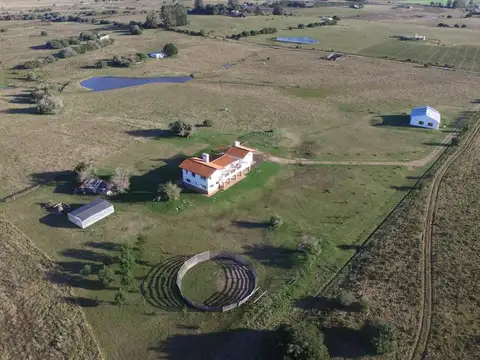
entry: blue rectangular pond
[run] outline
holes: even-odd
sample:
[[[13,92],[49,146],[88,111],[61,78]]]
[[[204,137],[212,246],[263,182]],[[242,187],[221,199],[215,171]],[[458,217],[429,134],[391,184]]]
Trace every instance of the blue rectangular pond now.
[[[144,78],[122,77],[93,77],[86,80],[80,82],[80,85],[96,92],[131,87],[155,83],[184,83],[194,79],[189,76],[174,76],[172,77],[156,77]]]
[[[319,41],[309,37],[276,37],[276,41],[289,43],[306,44],[317,44],[320,42]]]

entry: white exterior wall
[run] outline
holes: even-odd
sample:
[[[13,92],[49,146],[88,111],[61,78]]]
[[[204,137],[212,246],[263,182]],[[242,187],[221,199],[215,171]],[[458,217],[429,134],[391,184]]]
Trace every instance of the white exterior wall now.
[[[417,126],[430,129],[435,129],[439,130],[440,122],[433,119],[426,115],[422,115],[424,116],[412,116],[410,120],[410,124],[414,126]],[[432,126],[427,125],[431,122]]]
[[[77,217],[73,216],[72,217],[69,213],[68,216],[69,220],[74,223],[78,226],[84,229],[91,225],[108,216],[113,213],[114,213],[114,209],[113,205],[108,208],[100,212],[95,214],[84,220],[83,221]]]
[[[191,174],[193,173],[182,168],[182,174],[183,182],[187,184],[198,188],[204,191],[207,191],[208,187],[207,179],[202,178],[200,175],[196,174]]]
[[[220,170],[216,170],[207,180],[208,192],[210,193],[218,190],[220,185],[221,177],[221,172]]]

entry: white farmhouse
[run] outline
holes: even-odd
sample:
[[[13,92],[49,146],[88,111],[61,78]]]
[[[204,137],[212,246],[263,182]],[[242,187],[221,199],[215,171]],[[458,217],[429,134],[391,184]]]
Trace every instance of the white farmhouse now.
[[[114,213],[114,208],[112,204],[105,200],[98,198],[88,204],[84,205],[68,214],[68,219],[70,221],[83,229],[104,218],[113,213]]]
[[[166,57],[166,54],[163,52],[155,52],[153,53],[149,53],[148,55],[152,58],[158,59],[162,59]]]
[[[439,112],[429,106],[423,106],[412,109],[410,117],[410,125],[422,127],[432,129],[439,129],[441,117]]]
[[[247,173],[251,170],[251,166],[254,164],[253,155],[256,150],[240,145],[239,141],[235,141],[232,147],[230,147],[226,153],[214,160],[210,162],[210,156],[204,152],[201,159],[195,157],[184,160],[179,166],[182,170],[182,174],[183,184],[187,187],[202,193],[210,195],[220,190],[224,190],[244,178]]]

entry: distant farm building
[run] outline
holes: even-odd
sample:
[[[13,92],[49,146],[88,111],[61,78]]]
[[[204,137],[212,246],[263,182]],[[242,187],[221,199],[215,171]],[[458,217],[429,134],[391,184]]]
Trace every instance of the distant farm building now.
[[[426,36],[423,36],[416,34],[412,36],[400,36],[401,40],[410,41],[422,41],[426,40]]]
[[[441,116],[439,112],[429,106],[423,106],[412,109],[410,117],[410,125],[415,126],[432,129],[439,129],[440,125]]]
[[[155,52],[153,53],[149,53],[149,56],[152,58],[158,59],[162,59],[166,57],[166,54],[163,52]]]
[[[111,37],[107,34],[97,34],[98,41],[99,40],[106,40],[110,38]]]
[[[331,53],[324,58],[327,60],[333,61],[340,60],[344,60],[345,58],[345,54],[341,53]]]
[[[211,162],[209,154],[204,153],[201,158],[188,158],[179,165],[182,170],[182,179],[185,186],[199,192],[210,195],[220,190],[224,190],[243,179],[250,170],[254,162],[253,155],[256,150],[240,145],[239,141],[235,141],[232,147],[225,153]]]
[[[114,213],[114,208],[112,204],[105,200],[99,198],[69,213],[68,214],[68,218],[71,222],[84,229],[93,224],[113,213]]]

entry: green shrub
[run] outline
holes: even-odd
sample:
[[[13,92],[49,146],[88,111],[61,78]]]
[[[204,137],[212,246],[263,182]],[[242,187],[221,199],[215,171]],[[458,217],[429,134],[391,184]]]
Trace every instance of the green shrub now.
[[[49,55],[44,58],[45,63],[53,63],[57,61],[57,58],[53,55]]]
[[[327,347],[325,346],[323,336],[315,325],[304,321],[300,321],[290,325],[281,325],[277,331],[277,346],[279,353],[277,358],[284,360],[323,360],[330,359]]]
[[[40,36],[45,36],[43,37],[48,36],[48,33],[45,31],[41,31]]]
[[[193,129],[192,125],[179,120],[176,121],[171,123],[170,122],[169,127],[170,131],[176,135],[182,137],[188,137],[192,134]]]
[[[337,301],[340,305],[344,307],[348,307],[355,303],[355,297],[351,292],[345,291],[344,291],[337,297]]]
[[[143,31],[138,25],[134,25],[130,27],[130,33],[133,35],[140,35],[144,32]]]
[[[173,56],[178,54],[178,49],[173,43],[169,43],[164,46],[163,51],[167,56]]]
[[[4,33],[8,31],[8,29],[6,28],[0,28],[0,33]]]
[[[63,104],[61,100],[51,95],[44,95],[37,103],[37,112],[40,114],[56,114],[60,111],[63,106]]]
[[[283,224],[283,219],[278,215],[273,215],[270,219],[269,223],[269,227],[274,230],[275,230],[282,226]]]
[[[460,138],[455,136],[456,137],[452,137],[451,141],[451,145],[454,146],[458,146],[460,142]]]
[[[144,53],[137,53],[136,55],[139,61],[144,61],[149,58],[148,54]]]
[[[34,69],[38,68],[42,66],[42,62],[38,60],[31,60],[33,61],[28,61],[23,64],[23,67],[26,69]]]
[[[58,57],[63,58],[67,58],[75,56],[78,54],[73,48],[69,47],[63,49],[58,53]]]
[[[102,69],[108,67],[108,62],[104,60],[96,62],[95,67],[98,69]]]
[[[178,200],[180,197],[181,192],[181,188],[177,185],[170,181],[171,182],[164,183],[159,185],[158,190],[159,195],[156,200],[162,200],[167,201]]]
[[[241,33],[243,37],[246,37],[250,35],[249,32],[245,31],[241,31],[243,32]]]
[[[395,352],[398,348],[398,344],[395,338],[396,338],[394,329],[392,325],[388,323],[383,322],[376,320],[378,321],[369,321],[367,324],[367,331],[370,338],[370,344],[375,354],[378,355],[386,354]]]
[[[122,306],[126,305],[126,296],[124,291],[120,288],[115,295],[114,299],[114,303],[118,306]]]
[[[91,265],[89,264],[85,264],[87,265],[84,265],[80,272],[80,273],[83,277],[87,277],[91,275],[92,271]]]
[[[305,28],[305,24],[298,24],[297,28],[298,27],[300,29],[304,29]]]
[[[203,126],[208,127],[212,127],[213,125],[213,121],[209,119],[207,119],[203,121]]]

